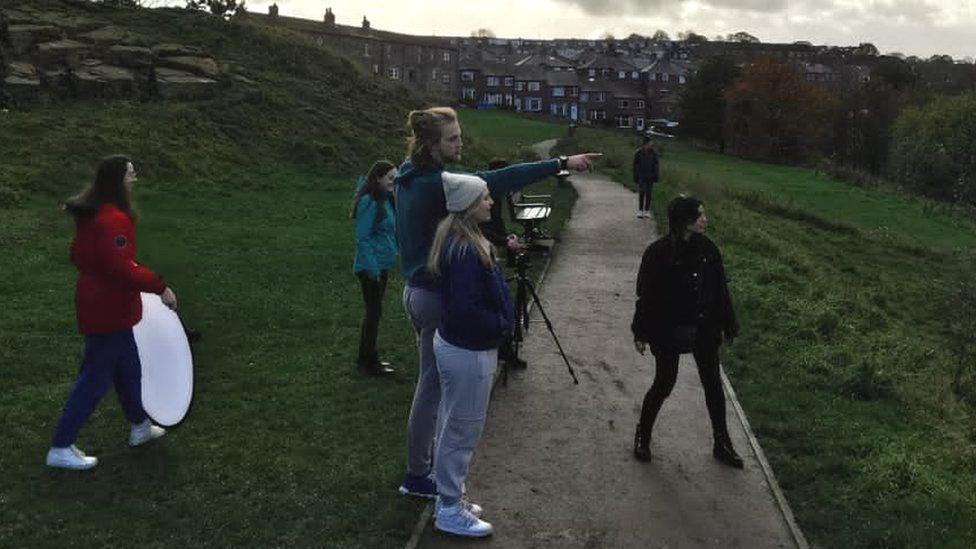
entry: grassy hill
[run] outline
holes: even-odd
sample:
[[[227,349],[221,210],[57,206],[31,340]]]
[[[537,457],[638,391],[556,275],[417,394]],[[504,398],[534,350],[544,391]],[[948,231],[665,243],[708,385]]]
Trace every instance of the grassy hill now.
[[[666,230],[665,205],[681,191],[704,199],[710,236],[721,246],[743,334],[727,351],[723,363],[808,539],[819,547],[971,547],[976,545],[976,480],[976,255],[976,223],[938,203],[892,193],[853,187],[806,169],[756,163],[699,151],[676,142],[659,143],[663,173],[654,193],[653,210],[662,230]],[[629,163],[637,143],[627,136],[585,129],[559,145],[566,150],[600,150],[608,154],[605,169],[619,180],[629,182]]]
[[[85,15],[163,41],[199,46],[256,83],[253,88],[231,85],[212,100],[184,103],[149,102],[55,103],[0,114],[0,358],[5,380],[0,402],[5,428],[0,463],[0,546],[25,547],[239,547],[390,547],[404,543],[421,508],[394,493],[405,467],[404,431],[416,372],[414,338],[399,302],[401,281],[391,281],[379,338],[384,357],[399,366],[394,381],[365,378],[353,372],[363,303],[352,271],[353,237],[348,212],[355,179],[378,157],[397,161],[403,156],[406,112],[429,102],[383,80],[362,75],[348,62],[300,36],[177,10],[112,10],[90,6]],[[117,151],[132,155],[141,176],[134,195],[139,209],[140,260],[165,276],[179,296],[182,319],[205,336],[195,349],[196,391],[190,418],[151,448],[132,450],[125,447],[126,427],[114,395],[107,395],[79,439],[79,446],[102,459],[98,469],[79,475],[44,468],[43,456],[81,357],[82,341],[75,328],[72,295],[76,272],[66,259],[73,228],[57,204],[91,178],[99,158]],[[563,131],[558,125],[465,112],[465,165],[481,167],[493,156],[519,157],[519,148],[500,136],[503,129],[551,139]]]

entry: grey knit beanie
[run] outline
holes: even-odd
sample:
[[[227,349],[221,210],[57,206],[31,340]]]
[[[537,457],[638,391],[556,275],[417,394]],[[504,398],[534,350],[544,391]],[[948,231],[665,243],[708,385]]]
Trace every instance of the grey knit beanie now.
[[[474,175],[450,173],[445,171],[441,174],[448,212],[456,213],[462,212],[466,210],[488,190],[487,183],[482,179]]]

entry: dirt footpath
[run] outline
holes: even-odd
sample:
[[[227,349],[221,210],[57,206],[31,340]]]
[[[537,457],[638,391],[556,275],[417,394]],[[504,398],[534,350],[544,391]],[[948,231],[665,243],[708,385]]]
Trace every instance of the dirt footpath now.
[[[770,548],[797,547],[730,401],[729,426],[736,447],[745,461],[745,471],[725,467],[711,457],[711,431],[698,376],[690,355],[683,356],[677,386],[661,411],[652,442],[653,462],[640,463],[631,456],[632,441],[642,399],[653,378],[653,359],[636,354],[629,327],[633,311],[635,280],[643,248],[657,235],[653,219],[634,219],[636,196],[623,187],[595,174],[571,178],[581,196],[565,229],[540,296],[581,382],[574,386],[543,323],[532,324],[522,356],[530,362],[527,370],[512,373],[507,387],[498,387],[493,396],[487,426],[467,479],[468,497],[485,508],[485,518],[495,526],[495,536],[485,540],[464,540],[434,532],[429,523],[418,544],[425,548],[476,546],[499,548]]]

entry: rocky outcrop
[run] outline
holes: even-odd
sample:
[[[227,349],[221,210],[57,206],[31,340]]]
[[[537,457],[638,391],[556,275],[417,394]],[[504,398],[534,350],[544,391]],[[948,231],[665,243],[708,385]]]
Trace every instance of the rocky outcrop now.
[[[173,43],[153,43],[143,36],[120,27],[100,24],[96,21],[67,12],[42,11],[27,4],[16,8],[0,10],[0,108],[11,101],[20,106],[48,98],[91,100],[126,99],[196,100],[214,97],[222,87],[220,82],[230,85],[247,85],[244,81],[232,74],[215,59],[196,47]]]

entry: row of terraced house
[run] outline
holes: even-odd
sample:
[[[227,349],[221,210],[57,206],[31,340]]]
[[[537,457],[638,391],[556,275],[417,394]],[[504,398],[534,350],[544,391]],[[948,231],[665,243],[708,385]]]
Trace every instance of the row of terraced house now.
[[[305,34],[356,63],[366,73],[396,81],[421,94],[446,102],[539,114],[581,124],[592,124],[639,131],[680,118],[680,97],[697,60],[716,54],[728,55],[742,65],[767,56],[795,66],[812,82],[835,88],[850,82],[862,82],[869,77],[869,69],[824,48],[806,43],[786,44],[732,43],[715,42],[698,44],[626,40],[618,42],[568,39],[538,40],[418,36],[375,30],[364,16],[361,26],[338,25],[330,8],[322,21],[279,16],[275,5],[271,7],[268,15],[249,14],[256,21],[285,26]]]

